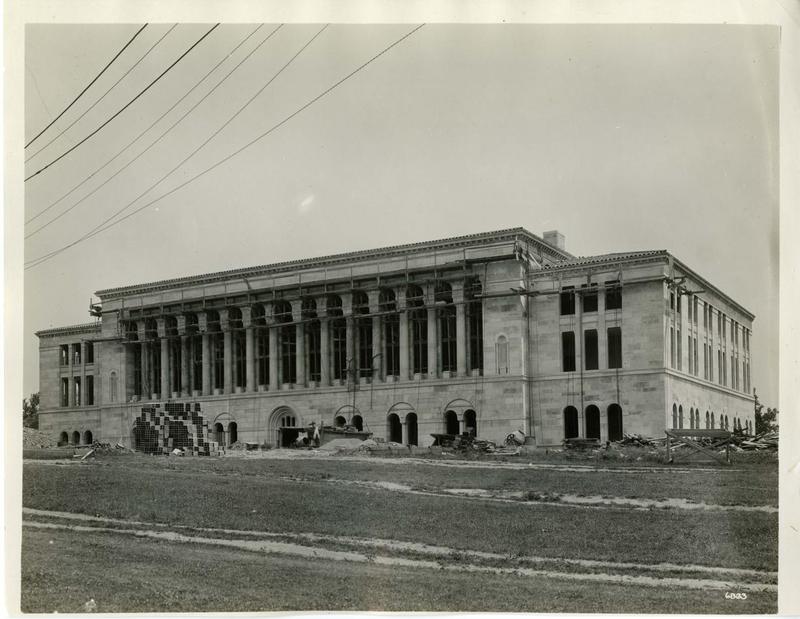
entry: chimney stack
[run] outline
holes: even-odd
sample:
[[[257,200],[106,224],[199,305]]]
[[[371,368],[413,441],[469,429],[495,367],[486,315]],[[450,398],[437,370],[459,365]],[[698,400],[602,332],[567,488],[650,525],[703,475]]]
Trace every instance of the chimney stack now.
[[[543,240],[547,243],[561,250],[565,250],[565,238],[563,234],[556,230],[551,230],[543,233]]]

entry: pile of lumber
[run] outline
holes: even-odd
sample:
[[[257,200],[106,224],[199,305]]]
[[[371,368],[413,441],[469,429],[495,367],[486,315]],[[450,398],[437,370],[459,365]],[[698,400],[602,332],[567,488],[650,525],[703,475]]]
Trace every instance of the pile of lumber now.
[[[615,442],[616,445],[630,445],[644,447],[651,447],[655,448],[664,446],[666,438],[653,438],[647,437],[637,434],[631,434],[625,433],[620,441]]]
[[[760,434],[754,437],[749,437],[744,435],[734,434],[732,441],[734,447],[744,451],[757,451],[755,450],[777,451],[779,439],[777,431]]]

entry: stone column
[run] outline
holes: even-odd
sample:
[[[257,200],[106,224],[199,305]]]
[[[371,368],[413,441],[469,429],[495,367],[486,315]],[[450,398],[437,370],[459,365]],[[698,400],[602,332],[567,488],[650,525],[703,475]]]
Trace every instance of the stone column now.
[[[406,299],[405,288],[396,290],[397,307],[399,314],[399,379],[404,381],[409,379],[409,335],[408,312],[406,305]]]
[[[305,387],[306,383],[306,362],[305,339],[305,330],[304,325],[301,321],[303,317],[302,314],[302,301],[298,300],[292,304],[292,315],[295,322],[295,349],[296,359],[295,363],[296,375],[296,385],[299,387]]]
[[[145,324],[145,320],[137,320],[137,335],[141,352],[140,357],[140,393],[138,394],[142,400],[146,399],[150,399],[151,391],[150,387],[149,366],[149,347],[146,339]]]
[[[456,333],[457,363],[457,376],[462,377],[467,375],[466,358],[467,343],[466,336],[467,331],[466,326],[466,307],[464,301],[464,297],[463,282],[453,282],[452,287],[453,301],[456,308]]]
[[[254,327],[252,321],[252,311],[250,306],[240,308],[242,312],[243,325],[245,329],[245,352],[246,368],[245,387],[248,392],[256,391],[257,387],[255,377],[255,360],[254,337]]]
[[[437,312],[435,307],[429,306],[427,309],[427,343],[428,373],[429,377],[434,378],[438,377],[437,362],[437,351],[439,346],[437,328]]]
[[[169,342],[166,333],[166,323],[165,318],[157,318],[157,331],[160,342],[160,398],[165,401],[168,400],[171,394],[170,382],[169,349]]]
[[[175,344],[178,348],[180,356],[180,386],[179,397],[187,397],[191,395],[189,380],[188,339],[186,333],[186,317],[183,315],[176,316],[178,339]]]
[[[372,315],[372,382],[381,382],[383,379],[383,367],[385,367],[382,350],[382,333],[381,326],[382,322],[381,317],[377,315],[380,311],[379,298],[379,290],[368,292],[369,302],[369,310]]]
[[[402,436],[402,444],[404,445],[408,445],[408,425],[406,420],[401,420]]]
[[[320,321],[320,385],[326,387],[330,385],[330,343],[329,320],[327,316],[327,298],[323,296],[316,299],[317,309],[317,315]]]
[[[346,328],[346,357],[349,376],[345,376],[346,379],[350,377],[355,385],[358,381],[358,376],[356,371],[356,367],[354,347],[355,332],[354,325],[354,318],[352,312],[352,297],[349,293],[342,295],[342,310],[345,318]]]
[[[211,395],[212,391],[211,370],[211,356],[210,335],[208,331],[207,318],[207,314],[203,313],[198,314],[198,323],[199,329],[202,334],[202,395],[206,396]]]
[[[223,356],[223,393],[230,394],[233,392],[233,384],[232,375],[233,371],[232,348],[232,334],[230,329],[229,314],[227,308],[219,311],[220,317],[220,326],[223,333]]]
[[[87,404],[86,387],[86,344],[83,340],[80,344],[81,348],[81,368],[80,366],[81,384],[80,401],[76,403],[80,406],[84,406]]]

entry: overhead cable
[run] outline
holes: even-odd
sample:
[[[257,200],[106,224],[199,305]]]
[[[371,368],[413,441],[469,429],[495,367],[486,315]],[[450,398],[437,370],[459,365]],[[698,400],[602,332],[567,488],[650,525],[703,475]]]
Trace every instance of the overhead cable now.
[[[187,55],[215,29],[219,26],[219,22],[213,26],[170,65],[157,77],[152,81],[132,99],[119,110],[104,122],[92,132],[55,159],[24,179],[26,182],[41,173],[66,156],[95,135],[118,116],[126,109],[136,101]]]
[[[24,237],[29,238],[62,217],[82,203],[121,173],[148,151],[204,101],[246,60],[266,42],[277,30],[279,26],[255,47],[199,100],[143,150],[108,178],[60,214]],[[120,150],[111,158],[72,188],[37,214],[30,218],[25,223],[30,223],[51,209],[100,172],[143,136],[174,109],[207,79],[219,66],[229,58],[261,28],[263,24],[258,26],[240,42],[190,89],[183,95],[167,110],[137,136]]]
[[[426,24],[422,23],[395,41],[354,70],[286,117],[241,147],[170,190],[134,210],[123,217],[107,224],[101,224],[89,233],[62,247],[30,261],[26,263],[25,270],[35,267],[68,249],[86,240],[111,228],[188,185],[207,173],[213,170],[263,139],[301,113],[376,60],[422,28]],[[121,209],[126,210],[132,202]]]
[[[26,156],[25,163],[27,163],[38,155],[57,140],[82,119],[95,107],[123,80],[138,66],[142,63],[157,46],[178,26],[174,24],[155,41],[121,76],[93,103],[68,125],[32,154]]]
[[[146,22],[128,41],[91,81],[54,119],[30,140],[25,144],[25,148],[27,148],[56,122],[75,104],[78,100],[103,74],[130,45],[147,26]]]

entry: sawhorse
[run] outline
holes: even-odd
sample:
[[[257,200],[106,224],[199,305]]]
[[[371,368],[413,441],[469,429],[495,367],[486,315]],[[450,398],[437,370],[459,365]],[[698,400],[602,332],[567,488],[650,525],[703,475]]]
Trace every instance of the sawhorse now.
[[[695,453],[702,453],[723,464],[731,464],[730,451],[732,433],[726,430],[708,429],[666,429],[666,463],[672,463],[678,459],[687,457]],[[671,446],[672,439],[682,442],[687,445],[690,449],[673,457]],[[712,444],[704,445],[693,439],[702,439],[705,438],[712,439]],[[725,446],[725,453],[724,458],[716,451]]]

